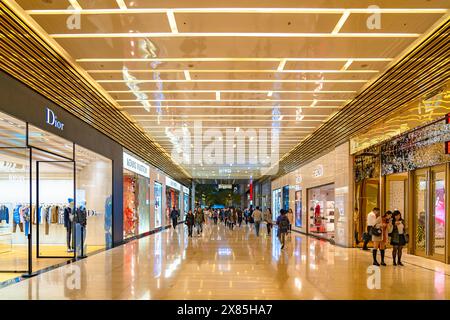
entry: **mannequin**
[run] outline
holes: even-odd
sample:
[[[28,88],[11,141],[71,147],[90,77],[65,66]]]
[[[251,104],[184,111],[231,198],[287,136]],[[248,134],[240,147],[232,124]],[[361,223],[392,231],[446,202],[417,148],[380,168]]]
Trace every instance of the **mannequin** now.
[[[74,215],[72,211],[73,203],[73,199],[68,199],[69,205],[64,210],[64,227],[66,228],[66,232],[67,238],[66,236],[67,242],[67,252],[72,252],[74,251],[73,230],[73,225]]]

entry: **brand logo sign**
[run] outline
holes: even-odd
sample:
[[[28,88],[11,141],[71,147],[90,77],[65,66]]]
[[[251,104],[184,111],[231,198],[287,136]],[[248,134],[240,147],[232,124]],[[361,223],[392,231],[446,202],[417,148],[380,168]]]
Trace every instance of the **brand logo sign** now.
[[[62,131],[64,130],[64,123],[58,120],[57,116],[55,114],[51,109],[47,108],[46,111],[46,123],[49,125],[53,126],[58,129]]]
[[[126,153],[123,153],[123,168],[133,172],[148,178],[150,178],[150,167],[146,164],[139,160]]]
[[[316,169],[313,170],[313,177],[315,177],[315,178],[323,176],[323,170],[324,172],[323,165],[318,165]]]
[[[296,177],[296,184],[298,184],[302,183],[302,177],[303,176],[299,175],[297,176]]]
[[[181,191],[181,185],[177,182],[168,177],[166,177],[166,188],[167,186],[175,189]]]
[[[184,186],[182,186],[183,190],[184,193],[189,195],[190,192],[189,188],[188,188]]]

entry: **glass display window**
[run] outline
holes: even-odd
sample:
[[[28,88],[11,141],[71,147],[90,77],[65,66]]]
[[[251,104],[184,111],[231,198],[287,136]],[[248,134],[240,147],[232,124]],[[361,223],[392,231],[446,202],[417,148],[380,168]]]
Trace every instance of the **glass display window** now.
[[[0,272],[11,272],[12,277],[16,277],[18,272],[30,273],[77,256],[83,256],[99,249],[112,246],[112,161],[62,138],[4,114],[0,114]]]
[[[154,186],[154,216],[155,214],[154,220],[155,228],[158,228],[162,226],[162,184],[155,181]]]
[[[328,239],[334,238],[335,203],[334,184],[330,184],[324,186],[308,189],[309,220],[309,233]]]
[[[298,227],[302,227],[302,190],[297,190],[295,193],[295,226]]]
[[[277,218],[280,213],[280,211],[282,208],[282,194],[281,189],[275,189],[277,190],[273,190],[272,202],[273,200],[272,206],[273,210],[272,211],[273,220],[276,221]]]
[[[124,170],[124,198],[123,196],[124,213],[123,217],[124,221],[124,237],[129,238],[150,231],[150,179],[127,170]]]

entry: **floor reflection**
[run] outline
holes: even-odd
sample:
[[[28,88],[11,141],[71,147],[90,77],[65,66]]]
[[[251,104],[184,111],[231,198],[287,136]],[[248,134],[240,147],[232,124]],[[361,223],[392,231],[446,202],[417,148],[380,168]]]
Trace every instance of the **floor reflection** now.
[[[420,259],[402,268],[389,265],[381,270],[381,290],[372,290],[367,287],[367,269],[371,264],[371,254],[357,249],[348,249],[334,246],[325,241],[302,235],[294,232],[286,237],[286,248],[282,250],[274,228],[270,237],[262,225],[260,236],[256,237],[254,229],[247,225],[230,230],[221,225],[208,224],[199,236],[195,231],[193,237],[188,237],[185,225],[179,225],[175,230],[169,229],[57,269],[0,290],[0,298],[5,299],[408,299],[450,299],[449,274],[450,267],[426,260],[427,267],[420,267]]]

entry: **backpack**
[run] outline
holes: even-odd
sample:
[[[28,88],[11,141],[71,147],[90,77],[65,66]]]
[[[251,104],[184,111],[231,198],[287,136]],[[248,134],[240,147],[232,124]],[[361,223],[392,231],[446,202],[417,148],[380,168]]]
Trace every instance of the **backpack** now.
[[[284,233],[288,231],[289,227],[289,221],[287,217],[285,216],[281,218],[279,223],[280,231]]]

